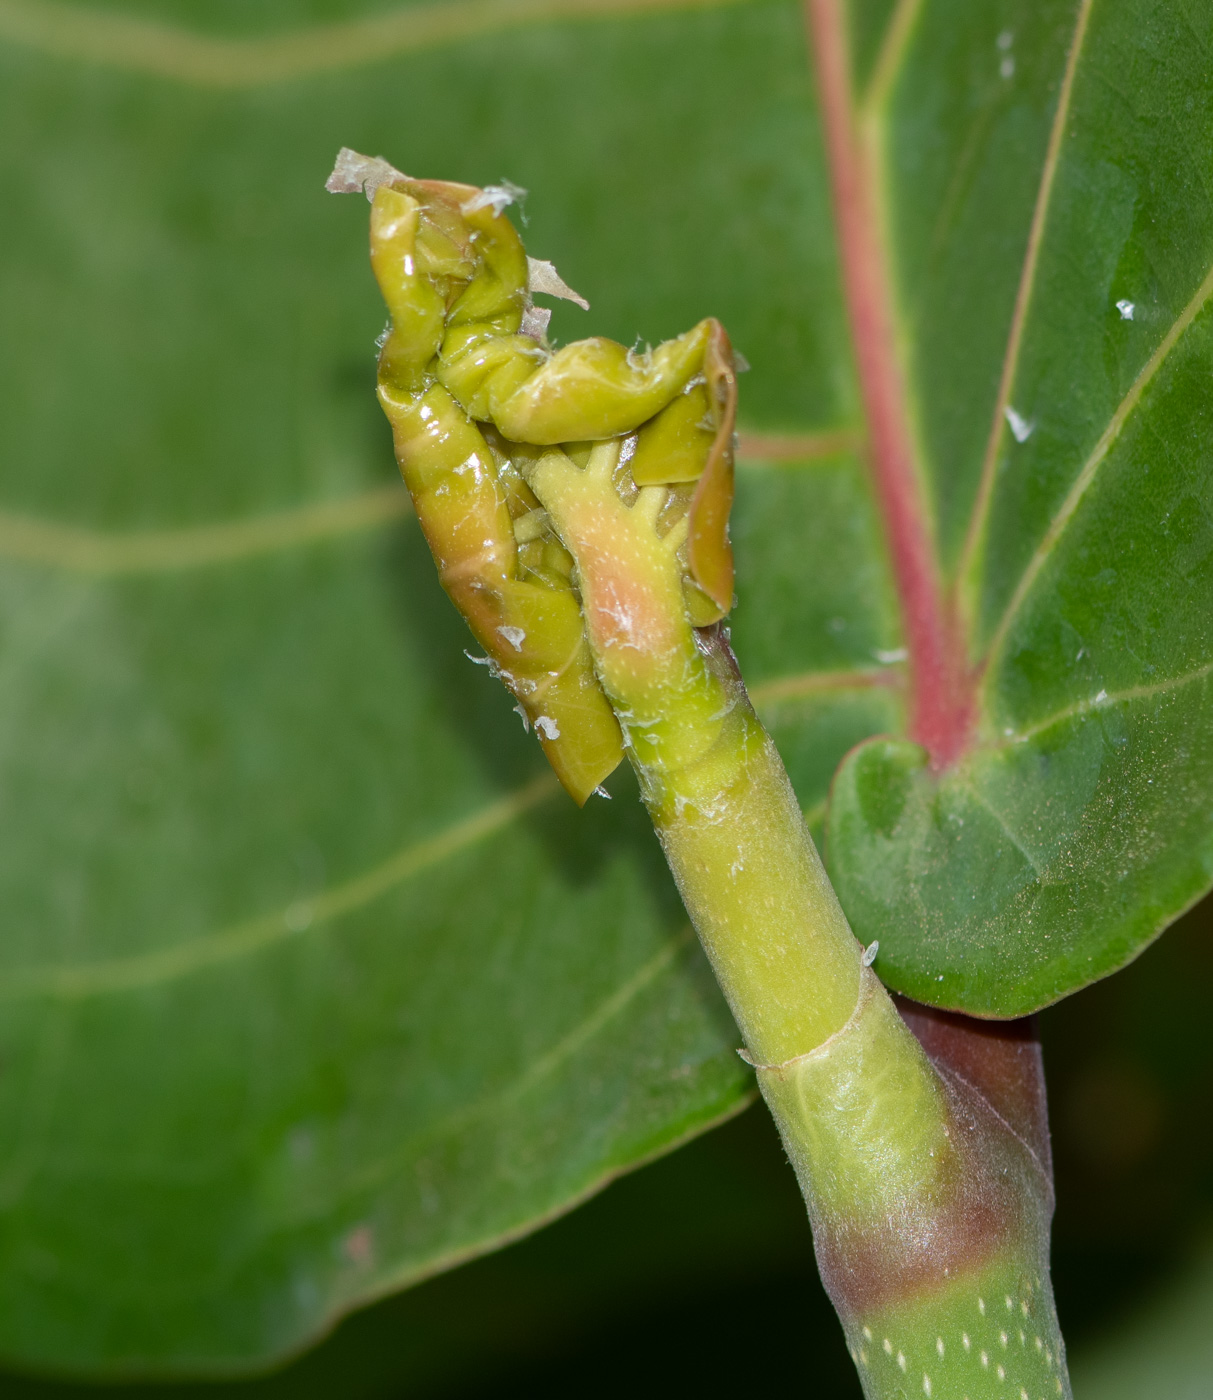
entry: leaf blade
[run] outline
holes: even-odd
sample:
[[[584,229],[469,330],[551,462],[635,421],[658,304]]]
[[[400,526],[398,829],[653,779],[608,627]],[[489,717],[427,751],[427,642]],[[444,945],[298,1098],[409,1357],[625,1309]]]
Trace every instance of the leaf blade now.
[[[414,521],[399,514],[394,464],[373,397],[373,337],[382,322],[353,205],[320,190],[338,145],[383,149],[413,170],[530,185],[531,246],[592,295],[596,330],[657,338],[720,308],[755,360],[747,440],[853,446],[855,413],[829,242],[805,237],[825,208],[795,8],[776,4],[664,7],[571,24],[546,18],[370,66],[185,84],[117,55],[11,42],[12,4],[0,8],[0,105],[12,134],[5,210],[0,399],[5,419],[0,761],[13,836],[0,856],[3,907],[0,1112],[0,1348],[15,1361],[92,1374],[239,1371],[297,1348],[350,1306],[536,1226],[626,1169],[735,1111],[751,1092],[730,1025],[627,784],[576,822],[532,787],[538,758],[494,685],[463,660],[467,637],[439,590]],[[797,713],[819,802],[833,751],[866,729],[836,708],[821,721]],[[207,43],[265,38],[265,20],[238,6],[190,13]],[[169,23],[170,6],[82,6],[71,15]],[[559,310],[561,334],[586,334],[585,313]],[[367,7],[332,3],[325,14],[359,22]],[[798,668],[822,664],[811,638],[794,653]],[[293,2],[275,13],[287,36],[303,11]],[[706,124],[699,92],[720,94]]]
[[[972,737],[958,763],[935,775],[907,748],[874,741],[843,763],[829,817],[828,863],[858,934],[881,940],[880,974],[906,994],[983,1016],[1022,1015],[1122,966],[1210,884],[1208,816],[1199,796],[1208,741],[1197,701],[1180,715],[1167,678],[1199,689],[1210,654],[1203,429],[1207,397],[1185,366],[1201,362],[1213,208],[1190,162],[1210,116],[1195,87],[1209,35],[1187,15],[1142,25],[1144,8],[1073,4],[976,12],[941,3],[924,5],[890,106],[889,195],[910,375],[941,560],[967,623],[978,707]],[[946,216],[972,232],[967,245],[932,244],[931,226]],[[1020,160],[993,160],[1000,123],[1007,141],[1020,121]],[[997,184],[1019,188],[1017,210],[997,199]],[[965,151],[975,139],[987,148],[981,160]],[[999,255],[1009,238],[1020,259]]]

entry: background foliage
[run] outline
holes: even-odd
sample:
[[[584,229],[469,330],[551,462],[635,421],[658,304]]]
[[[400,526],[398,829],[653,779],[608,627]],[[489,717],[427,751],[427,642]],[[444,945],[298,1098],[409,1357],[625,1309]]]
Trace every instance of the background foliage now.
[[[813,1269],[803,1207],[764,1110],[758,1105],[722,1128],[616,1184],[596,1200],[527,1240],[356,1314],[318,1348],[273,1377],[221,1385],[223,1400],[398,1400],[467,1400],[484,1395],[556,1397],[575,1387],[589,1395],[663,1395],[682,1387],[710,1397],[787,1388],[815,1400],[858,1400],[858,1387],[842,1335]],[[1204,904],[1122,975],[1043,1014],[1059,1191],[1053,1267],[1079,1400],[1204,1400],[1207,1391],[1209,1318],[1213,1306],[1213,1132],[1199,1110],[1213,1092],[1213,1040],[1208,1033],[1203,991],[1213,970],[1213,910]],[[5,1393],[27,1400],[89,1400],[94,1388],[5,1377]],[[206,1400],[213,1386],[174,1384],[105,1389],[123,1400]]]
[[[493,683],[462,659],[466,636],[435,584],[371,394],[379,306],[365,261],[362,205],[322,194],[339,144],[381,153],[417,174],[527,185],[528,244],[592,300],[592,314],[557,308],[555,334],[657,339],[717,313],[747,358],[736,538],[742,592],[733,635],[746,673],[819,835],[834,767],[861,740],[903,728],[899,617],[858,438],[861,414],[841,308],[820,136],[798,7],[789,0],[434,3],[0,0],[2,510],[0,514],[0,910],[0,1351],[15,1364],[110,1374],[239,1370],[298,1348],[343,1310],[508,1238],[744,1105],[751,1081],[627,779],[575,821]],[[1112,417],[1165,343],[1133,421],[1013,636],[984,716],[1027,737],[1013,751],[995,739],[941,796],[894,745],[859,750],[830,819],[830,863],[859,932],[881,938],[886,979],[962,999],[1010,985],[1033,1005],[1120,963],[1207,882],[1207,612],[1208,533],[1202,280],[1213,256],[1205,184],[1208,16],[1121,0],[1094,8],[1072,87],[1073,133],[1060,153],[1015,397],[1034,434],[998,438],[990,530],[969,581],[981,638]],[[863,3],[853,8],[857,85],[880,99],[892,254],[941,558],[962,558],[1076,17],[1075,1]],[[552,1326],[589,1330],[586,1357],[614,1349],[587,1319],[644,1331],[636,1276],[680,1297],[685,1327],[736,1307],[736,1284],[785,1280],[843,1364],[808,1265],[799,1204],[762,1123],[749,1114],[721,1136],[640,1175],[552,1233],[352,1321],[312,1360],[248,1393],[323,1393],[356,1364],[367,1395],[445,1389],[551,1349]],[[1138,1170],[1203,1082],[1199,1051],[1147,1071]],[[1121,1049],[1083,1132],[1126,1123],[1138,1050]],[[1159,1032],[1146,1013],[1161,952],[1091,1002]],[[1080,1083],[1100,1017],[1068,1007],[1053,1013]],[[1115,1260],[1169,1258],[1169,1217]],[[1168,1199],[1207,1201],[1201,1155]],[[909,15],[894,84],[880,58]],[[891,913],[892,880],[909,881],[922,898]],[[1091,538],[1112,537],[1114,560],[1094,571]],[[999,808],[1016,763],[1020,811]]]

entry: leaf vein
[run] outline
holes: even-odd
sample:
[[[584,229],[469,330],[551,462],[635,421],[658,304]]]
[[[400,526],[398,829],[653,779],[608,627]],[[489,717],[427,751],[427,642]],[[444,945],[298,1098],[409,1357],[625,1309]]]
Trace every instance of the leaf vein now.
[[[904,64],[914,26],[923,7],[923,0],[898,0],[886,27],[867,88],[858,105],[864,120],[873,120],[884,106]]]
[[[343,499],[306,504],[250,518],[159,530],[122,532],[91,529],[0,510],[0,558],[76,573],[107,577],[181,571],[244,559],[371,529],[406,517],[412,512],[408,495],[398,483]],[[751,464],[794,463],[860,449],[863,435],[847,430],[791,435],[741,434],[738,455]]]
[[[404,518],[411,512],[409,498],[401,485],[393,485],[340,500],[313,503],[278,512],[213,524],[139,532],[106,532],[0,511],[0,558],[77,573],[110,577],[185,570],[248,558],[365,530]]]
[[[330,72],[354,69],[404,55],[540,23],[616,18],[674,11],[711,9],[754,2],[750,0],[508,0],[453,0],[403,8],[342,23],[314,26],[299,32],[244,38],[217,37],[130,15],[100,13],[68,0],[0,0],[0,39],[53,55],[206,88],[243,89]]]
[[[408,1138],[389,1155],[368,1166],[349,1182],[350,1193],[365,1191],[396,1176],[409,1159],[426,1146],[449,1138],[474,1124],[510,1110],[533,1089],[553,1075],[647,989],[694,939],[694,930],[688,925],[668,940],[637,971],[501,1089],[452,1111],[437,1122]]]
[[[1003,814],[993,806],[988,797],[975,782],[970,782],[968,786],[970,796],[987,811],[1007,837],[1028,863],[1039,881],[1043,881],[1045,877],[1044,868],[1040,865],[1032,852],[1023,843],[1016,832],[1011,827]]]
[[[554,795],[559,790],[555,777],[547,771],[523,787],[431,837],[409,845],[376,866],[305,901],[163,949],[98,962],[14,970],[0,984],[0,1002],[39,996],[70,1002],[165,984],[298,938],[379,899],[400,884],[506,828],[530,808]]]
[[[738,435],[736,454],[742,462],[757,462],[773,464],[792,463],[862,450],[865,444],[865,435],[861,430],[839,429],[839,430],[786,435],[742,432]]]
[[[957,568],[957,579],[961,587],[972,567],[987,526],[999,451],[1006,429],[1005,413],[1017,371],[1024,331],[1032,297],[1056,174],[1060,164],[1061,147],[1069,117],[1078,62],[1084,43],[1093,0],[1081,0],[1045,156],[1013,311],[997,394],[973,508]]]
[[[772,706],[782,701],[791,700],[838,692],[886,687],[893,688],[904,685],[904,666],[890,665],[877,668],[857,668],[852,670],[812,671],[772,679],[749,688],[750,699],[756,708]]]
[[[981,747],[988,750],[1006,749],[1029,741],[1050,729],[1069,720],[1100,711],[1114,705],[1167,694],[1206,679],[1213,673],[1213,661],[1190,672],[1154,683],[1129,688],[1109,694],[1102,691],[1099,696],[1078,701],[1021,730],[1006,732],[1000,739],[985,743]]]
[[[1139,404],[1147,388],[1191,324],[1213,294],[1213,267],[1211,267],[1193,297],[1172,325],[1115,411],[1050,524],[1024,572],[993,634],[986,658],[986,677],[992,672],[994,660],[1002,649],[1011,625],[1042,569],[1071,520],[1127,422]]]

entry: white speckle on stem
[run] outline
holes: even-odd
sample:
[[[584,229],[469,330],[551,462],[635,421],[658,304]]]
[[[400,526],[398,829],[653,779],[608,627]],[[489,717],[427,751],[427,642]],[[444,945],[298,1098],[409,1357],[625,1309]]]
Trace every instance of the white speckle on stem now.
[[[862,956],[862,965],[865,967],[870,967],[876,959],[879,949],[879,940],[874,940],[871,944],[866,947]],[[942,1341],[939,1342],[941,1356],[942,1354]]]
[[[545,738],[550,741],[554,741],[560,738],[560,731],[557,723],[552,717],[541,715],[534,720],[535,729]]]
[[[1004,406],[1004,416],[1016,441],[1022,444],[1029,439],[1035,428],[1035,423],[1025,419],[1009,404]]]
[[[1001,52],[1006,52],[1010,50],[1014,41],[1014,36],[1012,31],[1004,30],[997,37],[997,46]]]
[[[883,650],[879,649],[874,650],[872,654],[877,661],[885,666],[905,661],[908,656],[908,648],[902,647],[894,649]]]
[[[1008,54],[1001,61],[999,67],[1000,76],[1005,80],[1009,80],[1014,76],[1015,70],[1015,62],[1014,57]]]
[[[513,626],[503,625],[496,629],[499,635],[503,637],[516,651],[521,651],[523,643],[526,639],[526,631],[522,628]]]

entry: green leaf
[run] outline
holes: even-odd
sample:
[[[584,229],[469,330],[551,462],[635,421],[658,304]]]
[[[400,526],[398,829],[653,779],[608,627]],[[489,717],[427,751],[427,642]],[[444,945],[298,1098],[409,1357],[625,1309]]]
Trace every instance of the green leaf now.
[[[557,307],[555,335],[658,339],[718,314],[754,369],[743,381],[734,644],[817,832],[834,771],[856,744],[835,783],[827,855],[858,933],[881,941],[880,972],[917,996],[1003,1012],[1059,994],[1120,963],[1211,879],[1201,668],[1208,665],[1208,484],[1203,470],[1200,288],[1210,263],[1204,13],[1122,0],[1095,6],[1076,69],[1008,402],[1036,427],[1024,444],[998,437],[986,530],[964,555],[1075,17],[1075,0],[854,0],[855,82],[876,84],[898,332],[929,526],[949,578],[962,567],[972,646],[990,651],[975,747],[941,780],[905,747],[922,693],[863,443],[863,408],[833,239],[826,160],[797,0],[274,0],[0,0],[0,118],[4,121],[0,349],[0,804],[0,1353],[21,1364],[102,1374],[223,1372],[261,1365],[305,1344],[348,1308],[540,1224],[613,1176],[736,1110],[752,1082],[628,781],[579,816],[558,793],[496,685],[462,658],[467,633],[442,596],[399,484],[372,391],[381,310],[365,260],[364,207],[320,188],[339,145],[379,152],[415,174],[527,186],[528,245],[590,298],[592,313]],[[948,815],[994,808],[1017,834],[1001,849]],[[1092,480],[1039,567],[1031,563],[1087,461]]]
[[[856,590],[846,561],[852,548],[872,555],[876,521],[854,452],[855,394],[848,366],[800,21],[793,4],[682,6],[485,5],[54,3],[0,2],[0,117],[4,121],[0,418],[5,425],[0,543],[0,796],[8,835],[0,854],[0,1353],[21,1364],[105,1374],[238,1371],[298,1349],[350,1307],[535,1227],[629,1167],[736,1111],[752,1092],[737,1042],[629,781],[579,815],[559,792],[496,684],[463,657],[468,634],[440,592],[397,474],[374,394],[374,342],[384,316],[365,260],[365,205],[322,191],[340,144],[376,149],[420,174],[527,185],[528,242],[592,297],[594,312],[556,311],[559,335],[667,336],[717,311],[754,362],[746,431],[830,432],[812,466],[747,466],[738,526],[742,554],[773,566],[740,609],[757,622],[745,642],[813,807],[846,748],[893,721],[893,691],[871,683],[869,649],[892,636],[892,602],[877,562]],[[790,624],[805,574],[801,540],[783,531],[787,511],[813,515],[836,581],[807,634]]]
[[[895,298],[928,533],[937,545],[945,598],[956,597],[974,700],[973,732],[956,761],[939,769],[916,744],[881,738],[857,749],[840,768],[829,816],[829,867],[858,935],[881,940],[877,966],[885,981],[916,998],[985,1015],[1022,1015],[1124,965],[1213,880],[1213,714],[1208,695],[1213,661],[1213,495],[1210,488],[1213,202],[1208,170],[1213,110],[1207,79],[1213,15],[1189,6],[1061,1],[983,6],[929,1],[900,7],[909,22],[868,117],[879,146]]]

